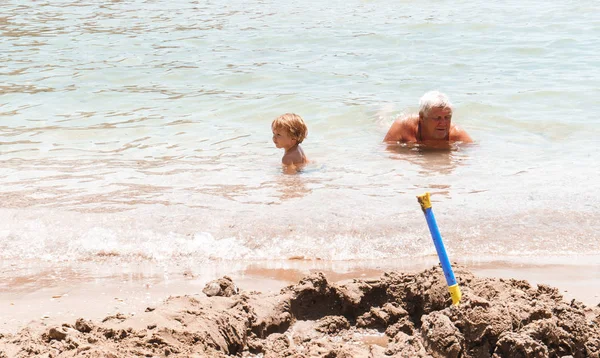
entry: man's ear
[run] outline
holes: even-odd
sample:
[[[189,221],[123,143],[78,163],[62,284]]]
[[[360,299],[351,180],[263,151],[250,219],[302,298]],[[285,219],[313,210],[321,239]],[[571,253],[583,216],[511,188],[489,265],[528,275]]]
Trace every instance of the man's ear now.
[[[421,111],[419,111],[419,119],[421,122],[424,118],[424,113]]]

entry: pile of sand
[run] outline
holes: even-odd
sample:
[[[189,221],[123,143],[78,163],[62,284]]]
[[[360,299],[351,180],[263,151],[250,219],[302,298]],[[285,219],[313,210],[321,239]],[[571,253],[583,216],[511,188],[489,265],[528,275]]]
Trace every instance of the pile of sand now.
[[[166,356],[213,357],[232,355],[248,357],[492,357],[600,357],[600,307],[588,308],[576,301],[564,302],[558,290],[544,285],[533,287],[525,281],[479,278],[459,267],[455,272],[463,292],[463,299],[459,307],[451,306],[442,270],[436,267],[419,273],[386,273],[378,280],[358,280],[337,284],[329,283],[322,273],[311,275],[278,293],[239,292],[232,281],[227,277],[208,283],[200,299],[187,296],[171,297],[158,307],[148,307],[145,312],[134,315],[119,314],[105,318],[102,322],[91,322],[81,318],[74,322],[46,328],[30,326],[13,335],[0,335],[0,357],[162,357]]]

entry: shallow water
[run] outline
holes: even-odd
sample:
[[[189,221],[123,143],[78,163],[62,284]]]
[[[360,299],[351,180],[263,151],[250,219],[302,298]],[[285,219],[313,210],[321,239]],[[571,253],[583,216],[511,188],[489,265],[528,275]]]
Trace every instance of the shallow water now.
[[[415,196],[431,191],[435,214],[451,257],[477,260],[524,256],[543,261],[545,257],[600,255],[600,183],[597,170],[600,127],[598,98],[600,21],[594,0],[558,3],[416,2],[371,1],[286,3],[271,1],[51,1],[9,1],[0,6],[0,254],[4,267],[29,260],[72,263],[112,259],[162,263],[284,259],[359,260],[428,257],[436,254]],[[431,88],[447,92],[455,106],[454,121],[466,129],[477,142],[446,152],[384,147],[380,142],[395,117],[415,110],[420,96]],[[270,122],[279,114],[292,111],[304,116],[310,131],[303,148],[313,163],[297,176],[283,175],[279,164],[282,153],[271,143]]]

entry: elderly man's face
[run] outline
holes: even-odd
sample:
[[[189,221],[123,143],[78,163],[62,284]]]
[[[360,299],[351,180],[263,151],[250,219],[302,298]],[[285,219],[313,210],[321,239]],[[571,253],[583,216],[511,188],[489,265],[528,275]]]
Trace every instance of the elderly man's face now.
[[[422,119],[422,133],[424,138],[431,139],[445,139],[448,135],[450,130],[452,114],[452,110],[450,108],[440,107],[435,107],[430,109],[426,115]]]

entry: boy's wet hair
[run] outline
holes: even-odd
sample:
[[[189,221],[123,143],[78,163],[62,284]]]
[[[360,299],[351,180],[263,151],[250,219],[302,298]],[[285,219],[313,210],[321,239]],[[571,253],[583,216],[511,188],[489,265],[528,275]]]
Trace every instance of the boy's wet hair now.
[[[307,127],[302,117],[296,114],[292,113],[286,113],[276,118],[272,123],[272,129],[284,129],[289,134],[291,138],[295,139],[298,143],[302,143],[302,142],[306,137],[308,133]]]

